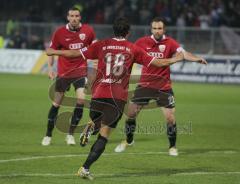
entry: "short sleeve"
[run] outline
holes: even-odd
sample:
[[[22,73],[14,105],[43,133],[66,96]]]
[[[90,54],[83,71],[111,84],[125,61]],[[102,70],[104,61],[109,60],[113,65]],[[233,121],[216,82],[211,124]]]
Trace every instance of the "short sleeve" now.
[[[51,43],[50,44],[50,48],[57,49],[55,50],[60,49],[61,46],[60,45],[58,37],[58,31],[55,31],[55,32],[52,37]]]
[[[88,38],[89,44],[90,45],[94,43],[96,39],[96,35],[93,28],[91,26],[87,26],[87,31],[89,34]]]
[[[139,39],[135,41],[135,45],[136,45],[144,49],[144,44],[142,40],[143,39]]]
[[[176,53],[177,52],[179,52],[184,51],[184,50],[176,40],[172,39],[170,45],[171,43],[171,53],[172,55]]]
[[[91,28],[91,34],[92,32],[91,37],[92,35],[91,40],[91,44],[95,42],[96,38],[96,35],[93,28]]]

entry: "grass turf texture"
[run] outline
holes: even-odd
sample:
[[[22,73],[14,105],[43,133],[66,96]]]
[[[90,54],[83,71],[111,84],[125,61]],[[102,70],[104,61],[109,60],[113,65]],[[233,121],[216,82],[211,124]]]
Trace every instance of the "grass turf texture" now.
[[[138,117],[139,124],[135,140],[136,144],[123,153],[117,154],[113,152],[114,148],[124,137],[122,133],[125,116],[119,123],[118,127],[112,135],[104,154],[91,168],[91,172],[95,175],[95,179],[92,183],[161,183],[185,184],[190,183],[214,183],[219,184],[226,183],[237,184],[240,180],[240,161],[239,134],[240,126],[239,122],[240,116],[239,112],[240,108],[240,87],[232,85],[199,84],[183,83],[175,83],[174,88],[176,99],[176,116],[179,129],[178,146],[180,153],[179,157],[171,157],[167,156],[168,143],[164,128],[165,122],[159,109],[143,110]],[[40,145],[41,140],[45,133],[46,127],[47,114],[51,103],[48,97],[48,88],[51,83],[46,76],[30,75],[20,75],[0,74],[0,82],[1,86],[0,95],[1,108],[0,113],[0,184],[21,184],[32,183],[36,184],[49,183],[65,183],[90,183],[74,176],[79,167],[83,163],[95,137],[91,137],[90,144],[84,148],[77,146],[67,146],[64,140],[65,134],[55,129],[51,146],[45,147]],[[88,121],[88,112],[86,109],[82,123]],[[70,111],[73,109],[64,107],[60,111]],[[75,137],[77,141],[79,134],[75,133]],[[17,160],[22,158],[28,158],[25,160]]]

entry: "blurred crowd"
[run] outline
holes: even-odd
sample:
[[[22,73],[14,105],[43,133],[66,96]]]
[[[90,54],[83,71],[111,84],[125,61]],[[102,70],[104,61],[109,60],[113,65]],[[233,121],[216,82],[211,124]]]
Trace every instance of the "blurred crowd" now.
[[[11,0],[1,0],[0,13],[0,21],[8,20],[10,18],[16,18],[20,21],[37,22],[62,22],[65,18],[67,9],[71,6],[75,5],[81,9],[83,17],[86,22],[98,24],[111,24],[116,16],[125,16],[131,18],[132,24],[141,25],[149,24],[149,22],[153,17],[158,16],[164,17],[170,25],[197,26],[202,27],[226,25],[233,27],[240,27],[240,0],[67,0],[57,0],[53,1],[43,0],[23,0],[19,1]]]
[[[37,34],[26,34],[26,32],[20,31],[19,27],[18,22],[14,22],[10,20],[10,21],[7,22],[5,38],[0,32],[0,48],[4,48],[3,47],[7,48],[24,49],[28,49],[43,50],[45,47],[44,39],[40,36]]]
[[[128,17],[133,25],[149,25],[152,18],[158,16],[164,18],[168,26],[186,27],[187,26],[198,27],[202,29],[207,29],[210,27],[218,27],[224,25],[231,27],[240,27],[240,0],[67,0],[57,0],[53,1],[45,0],[23,0],[19,1],[13,0],[1,0],[0,13],[0,23],[5,22],[7,26],[6,34],[4,30],[0,30],[0,48],[1,46],[1,40],[3,35],[7,37],[6,47],[11,48],[27,48],[40,49],[44,48],[44,40],[38,36],[31,33],[31,36],[26,37],[26,35],[17,29],[17,24],[24,22],[32,22],[37,23],[41,22],[46,23],[63,23],[66,19],[66,15],[68,8],[73,6],[78,7],[81,11],[83,21],[92,24],[111,24],[116,17],[123,16]]]
[[[224,25],[240,27],[240,1],[236,0],[107,0],[109,1],[101,0],[88,0],[83,3],[83,12],[88,22],[98,23],[100,24],[107,23],[111,23],[114,17],[119,16],[125,16],[130,18],[133,24],[144,25],[149,24],[149,22],[153,17],[158,16],[163,17],[167,21],[168,25],[179,26],[177,25],[186,26],[195,26],[204,28],[212,26],[213,27]]]

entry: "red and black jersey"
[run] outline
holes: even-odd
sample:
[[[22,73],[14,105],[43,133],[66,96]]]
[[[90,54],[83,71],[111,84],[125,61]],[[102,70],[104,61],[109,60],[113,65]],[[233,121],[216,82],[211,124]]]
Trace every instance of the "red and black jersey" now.
[[[171,58],[175,53],[183,50],[180,46],[178,42],[171,38],[164,35],[160,41],[155,40],[153,36],[154,35],[150,36],[146,36],[139,39],[135,42],[135,44],[142,48],[150,55],[154,57],[161,58]],[[148,67],[143,66],[140,81],[140,85],[144,87],[159,89],[163,90],[167,90],[171,89],[170,71],[170,67],[169,66],[158,68],[160,67],[152,66],[152,65]]]
[[[144,66],[147,67],[149,66],[154,57],[149,56],[143,49],[128,41],[124,39],[120,39],[112,38],[113,39],[108,39],[96,42],[87,48],[80,49],[85,60],[86,59],[98,59],[97,76],[95,81],[92,87],[92,98],[111,98],[118,99],[126,101],[128,94],[128,87],[130,75],[132,67],[135,62]]]
[[[79,29],[75,31],[71,31],[69,28],[68,24],[65,26],[63,26],[57,29],[54,34],[51,43],[50,47],[54,49],[61,50],[75,50],[87,47],[95,40],[95,34],[94,30],[90,26],[86,24],[82,24]],[[61,55],[58,59],[58,65],[57,69],[59,77],[63,77],[70,78],[86,76],[87,74],[87,64],[85,60],[81,57],[77,58],[69,58],[61,57]]]

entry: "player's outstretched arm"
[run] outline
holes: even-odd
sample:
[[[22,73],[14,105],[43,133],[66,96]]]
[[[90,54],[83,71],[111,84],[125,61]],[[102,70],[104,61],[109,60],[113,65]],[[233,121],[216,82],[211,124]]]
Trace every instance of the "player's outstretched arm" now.
[[[181,61],[184,59],[184,56],[182,52],[179,52],[175,57],[163,59],[156,58],[149,64],[159,67],[163,67],[168,66]]]
[[[67,57],[71,58],[80,57],[82,56],[79,50],[56,50],[51,48],[47,48],[46,50],[46,54],[49,56],[56,56],[54,55],[59,56]]]
[[[192,54],[192,53],[185,51],[184,54],[184,59],[191,62],[197,62],[201,64],[207,64],[207,61],[205,59],[198,56]]]

